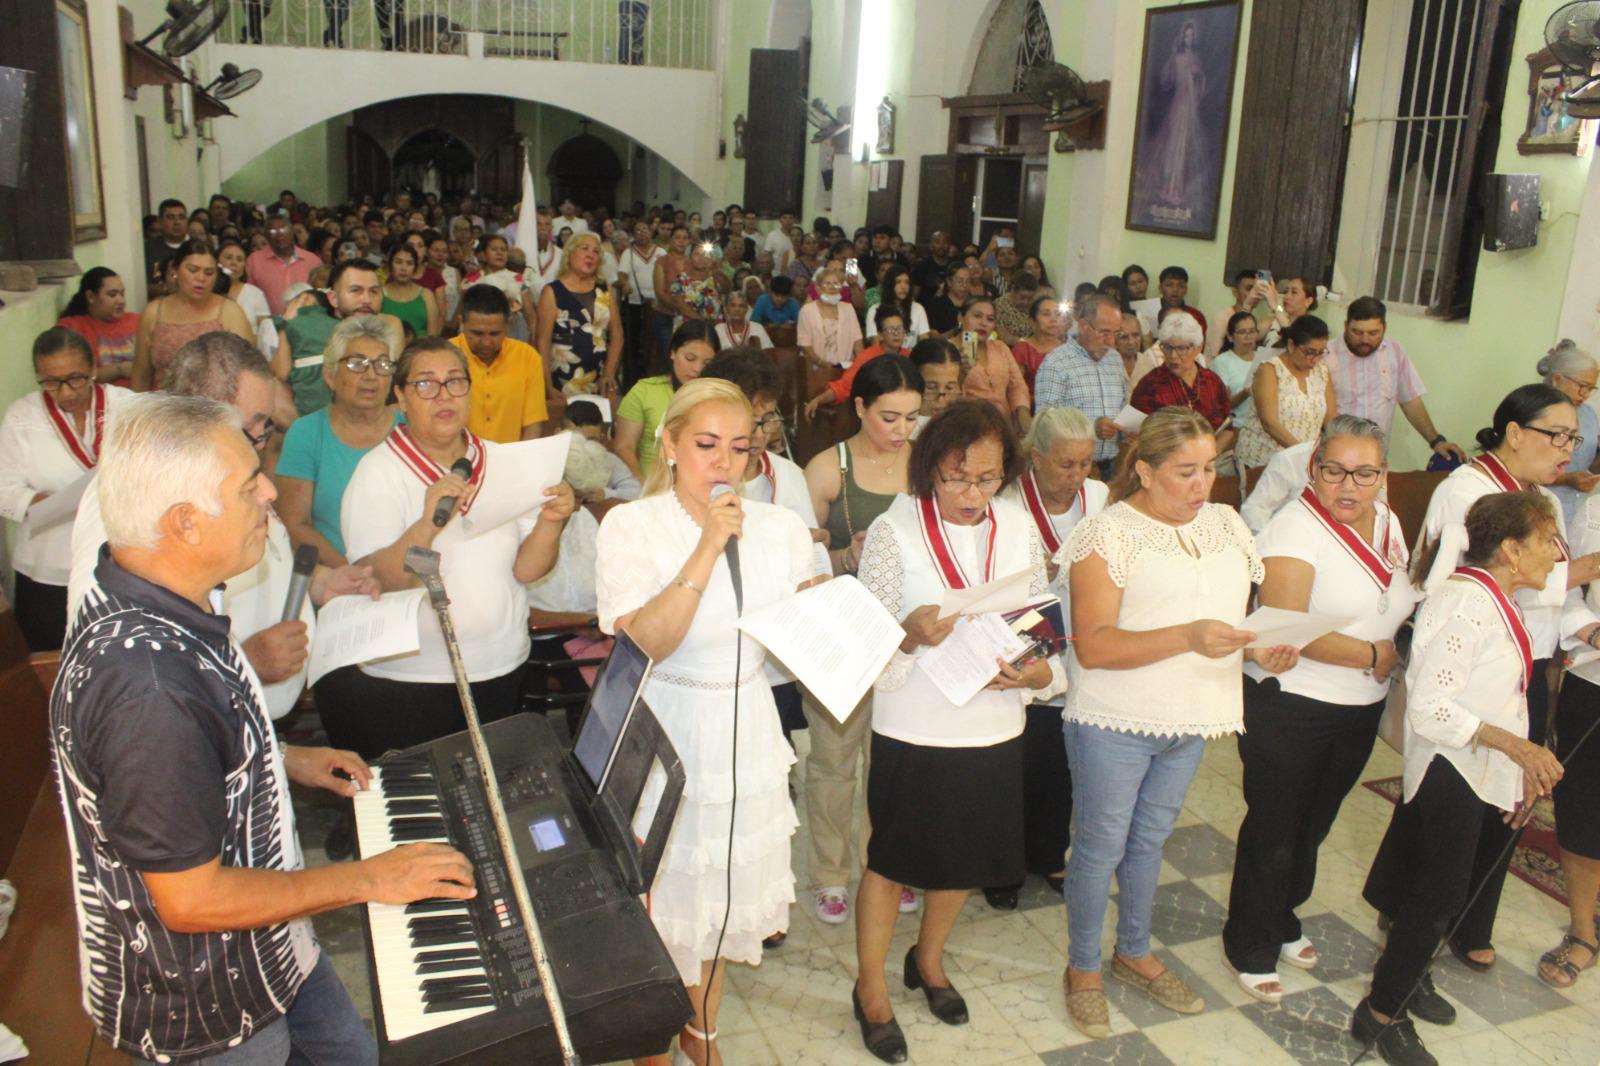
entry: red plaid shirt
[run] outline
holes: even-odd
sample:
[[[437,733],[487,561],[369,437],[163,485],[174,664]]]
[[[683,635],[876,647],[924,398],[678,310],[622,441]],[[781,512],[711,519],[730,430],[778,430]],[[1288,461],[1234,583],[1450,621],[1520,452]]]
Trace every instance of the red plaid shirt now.
[[[1204,367],[1197,367],[1197,377],[1192,388],[1163,365],[1147,373],[1135,387],[1129,404],[1146,415],[1166,406],[1187,407],[1200,413],[1215,429],[1220,427],[1231,411],[1226,385],[1216,373]]]

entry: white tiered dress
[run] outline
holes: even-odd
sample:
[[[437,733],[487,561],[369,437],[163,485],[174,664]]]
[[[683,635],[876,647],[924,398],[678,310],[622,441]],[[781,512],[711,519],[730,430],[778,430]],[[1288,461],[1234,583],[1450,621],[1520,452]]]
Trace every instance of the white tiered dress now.
[[[686,788],[648,901],[652,919],[685,984],[698,985],[702,963],[712,959],[725,912],[730,809],[733,798],[733,738],[736,608],[726,561],[720,557],[687,633],[674,654],[655,664],[644,697],[676,748],[686,770]],[[795,755],[785,741],[763,666],[763,647],[745,637],[738,662],[737,817],[733,835],[732,904],[720,957],[750,964],[760,963],[763,939],[787,928],[794,890],[789,841],[798,823],[786,782]],[[701,530],[670,491],[621,505],[608,513],[598,533],[596,588],[600,628],[614,634],[617,619],[644,606],[676,578],[701,536]],[[813,572],[810,536],[799,518],[786,508],[745,500],[744,531],[739,543],[745,611],[749,612],[790,597]],[[660,789],[653,781],[640,802],[640,818],[654,811]]]

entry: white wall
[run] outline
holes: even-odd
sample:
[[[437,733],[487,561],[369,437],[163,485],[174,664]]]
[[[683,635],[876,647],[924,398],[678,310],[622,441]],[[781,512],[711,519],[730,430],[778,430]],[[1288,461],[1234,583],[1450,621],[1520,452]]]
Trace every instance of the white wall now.
[[[1557,331],[1558,337],[1569,337],[1592,353],[1600,354],[1600,165],[1590,165],[1580,212],[1565,294]]]

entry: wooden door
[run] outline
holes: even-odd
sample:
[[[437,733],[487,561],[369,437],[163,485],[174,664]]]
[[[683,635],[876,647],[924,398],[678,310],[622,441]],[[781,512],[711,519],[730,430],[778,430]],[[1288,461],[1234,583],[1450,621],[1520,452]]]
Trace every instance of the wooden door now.
[[[944,231],[958,246],[966,241],[971,232],[977,183],[978,156],[963,154],[926,155],[921,158],[915,239],[918,244],[924,244],[934,231]]]
[[[806,76],[797,49],[751,49],[749,88],[746,107],[744,203],[745,211],[772,218],[784,211],[799,211],[803,189],[806,134],[804,85]]]
[[[358,201],[364,194],[380,198],[387,195],[390,189],[390,158],[378,141],[365,132],[352,126],[347,128],[347,172],[350,199]]]
[[[1018,226],[1017,247],[1020,255],[1038,255],[1041,243],[1047,184],[1047,165],[1027,163],[1024,167],[1022,186],[1022,196]]]
[[[519,137],[514,136],[503,139],[483,155],[478,164],[477,184],[481,196],[500,203],[515,203],[520,201],[523,160],[523,143]]]

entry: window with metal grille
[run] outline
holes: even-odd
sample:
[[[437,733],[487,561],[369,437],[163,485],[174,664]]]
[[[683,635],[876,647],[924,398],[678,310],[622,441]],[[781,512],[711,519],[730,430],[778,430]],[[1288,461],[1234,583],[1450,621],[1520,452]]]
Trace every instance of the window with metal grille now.
[[[1052,38],[1046,14],[1038,0],[1029,0],[1016,54],[1013,92],[1021,92],[1023,81],[1027,71],[1036,64],[1054,62],[1054,54]]]

